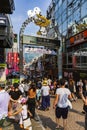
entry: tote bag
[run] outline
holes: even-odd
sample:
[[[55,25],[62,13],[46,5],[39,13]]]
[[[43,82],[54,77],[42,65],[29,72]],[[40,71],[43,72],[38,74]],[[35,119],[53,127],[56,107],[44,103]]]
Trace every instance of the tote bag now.
[[[69,109],[72,109],[72,104],[68,98],[67,101]]]
[[[32,123],[31,122],[30,118],[26,118],[28,119],[23,120],[24,129],[25,129],[31,126]]]

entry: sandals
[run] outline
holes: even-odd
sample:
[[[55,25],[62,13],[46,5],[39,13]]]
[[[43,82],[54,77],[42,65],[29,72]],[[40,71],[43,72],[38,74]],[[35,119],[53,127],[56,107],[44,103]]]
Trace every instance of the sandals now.
[[[56,126],[55,130],[56,129],[57,130],[61,130],[60,126]]]

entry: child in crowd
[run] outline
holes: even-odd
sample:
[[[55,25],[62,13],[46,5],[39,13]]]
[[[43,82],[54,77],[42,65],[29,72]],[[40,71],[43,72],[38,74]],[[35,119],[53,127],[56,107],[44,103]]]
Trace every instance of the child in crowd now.
[[[40,104],[42,103],[40,103],[41,97],[41,88],[37,88],[36,91],[36,103],[38,110],[40,108]]]
[[[31,117],[32,115],[28,109],[27,108],[26,101],[28,100],[24,97],[22,97],[19,102],[22,106],[20,107],[18,111],[16,111],[12,114],[13,116],[19,114],[20,116],[19,120],[20,128],[22,128],[26,130],[32,130],[31,122],[30,118],[29,121],[27,124],[24,124],[25,119],[26,120]],[[29,113],[29,114],[28,115],[28,113]],[[30,117],[29,117],[29,116],[30,116]]]

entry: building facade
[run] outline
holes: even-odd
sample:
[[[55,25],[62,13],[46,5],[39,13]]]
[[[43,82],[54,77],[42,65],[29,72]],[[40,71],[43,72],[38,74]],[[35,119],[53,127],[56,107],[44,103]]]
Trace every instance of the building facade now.
[[[54,0],[55,4],[54,17],[57,24],[58,34],[60,37],[61,35],[62,51],[62,63],[63,75],[65,78],[69,78],[72,77],[78,80],[80,78],[87,78],[87,0]],[[50,10],[49,13],[50,15]]]

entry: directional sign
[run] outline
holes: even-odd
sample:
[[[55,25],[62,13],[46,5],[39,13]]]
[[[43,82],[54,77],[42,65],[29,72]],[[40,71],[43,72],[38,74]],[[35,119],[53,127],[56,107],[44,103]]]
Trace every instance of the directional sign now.
[[[23,44],[34,44],[32,45],[42,46],[49,47],[49,49],[51,48],[55,49],[53,48],[59,48],[60,44],[60,40],[53,39],[44,37],[38,37],[26,35],[23,35]]]

